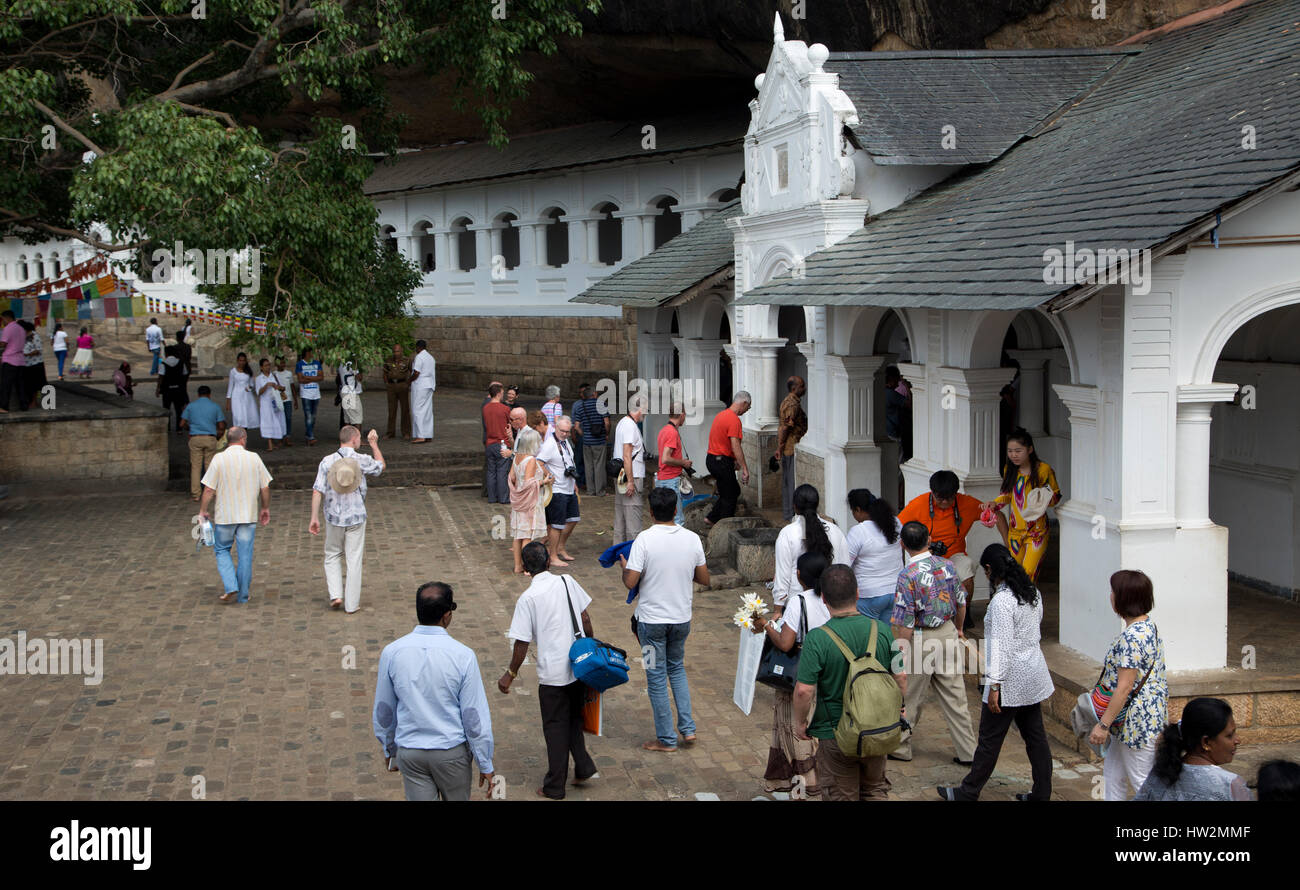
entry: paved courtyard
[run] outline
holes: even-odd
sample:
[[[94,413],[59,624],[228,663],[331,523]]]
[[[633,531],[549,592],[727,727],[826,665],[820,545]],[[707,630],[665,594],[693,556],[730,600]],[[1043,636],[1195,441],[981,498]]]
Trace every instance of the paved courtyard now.
[[[103,683],[86,686],[81,676],[0,676],[0,799],[189,799],[202,787],[208,799],[401,799],[401,777],[384,771],[370,721],[377,660],[383,646],[414,626],[413,591],[426,579],[452,583],[460,605],[450,632],[477,651],[492,707],[497,771],[505,777],[508,798],[531,800],[545,767],[534,670],[529,662],[509,697],[494,689],[511,651],[505,634],[515,599],[527,583],[513,573],[506,542],[492,539],[495,511],[475,491],[390,486],[372,490],[362,611],[353,617],[328,610],[321,563],[322,541],[307,534],[309,491],[273,490],[271,525],[258,531],[252,601],[246,605],[223,605],[211,550],[196,554],[189,532],[193,506],[184,494],[0,500],[0,535],[10,573],[0,610],[0,636],[103,639]],[[771,693],[761,687],[748,717],[731,702],[738,630],[729,623],[739,591],[698,594],[687,660],[700,743],[670,755],[643,752],[639,743],[653,736],[643,671],[607,696],[604,737],[588,740],[603,777],[585,789],[570,789],[569,799],[749,799],[760,795],[771,721]],[[571,571],[595,598],[591,611],[596,633],[618,645],[630,645],[625,594],[614,570],[602,570],[593,557],[610,543],[613,498],[583,499],[585,517],[571,545],[580,558]],[[912,764],[889,763],[895,798],[933,800],[935,783],[960,780],[938,708],[926,709]],[[1006,799],[1028,787],[1028,763],[1013,732],[985,798]],[[1054,797],[1085,800],[1098,771],[1059,747]]]

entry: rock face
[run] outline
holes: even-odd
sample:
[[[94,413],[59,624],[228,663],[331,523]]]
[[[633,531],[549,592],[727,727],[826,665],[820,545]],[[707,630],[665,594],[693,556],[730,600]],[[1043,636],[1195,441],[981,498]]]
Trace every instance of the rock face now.
[[[773,6],[748,0],[606,0],[600,13],[582,16],[584,35],[560,40],[554,56],[528,55],[525,64],[534,77],[528,98],[513,110],[506,126],[516,133],[635,115],[668,116],[728,105],[742,106],[754,96],[753,77],[765,68],[772,44]],[[1101,0],[777,0],[787,38],[826,44],[833,51],[924,49],[1037,48],[1108,45],[1191,12],[1217,5],[1222,0],[1108,0],[1105,18],[1092,18]],[[413,147],[482,139],[482,125],[476,113],[452,108],[452,76],[429,77],[421,70],[397,73],[389,85],[394,110],[409,115],[402,141]],[[326,97],[316,104],[301,100],[272,122],[293,130],[315,110],[338,114],[337,97]]]

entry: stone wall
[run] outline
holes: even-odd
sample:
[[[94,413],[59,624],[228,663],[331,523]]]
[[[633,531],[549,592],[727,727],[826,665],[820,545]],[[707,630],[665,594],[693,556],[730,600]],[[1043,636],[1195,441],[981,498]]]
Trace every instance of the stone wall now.
[[[437,363],[437,385],[480,390],[493,380],[520,386],[526,394],[541,394],[551,383],[560,386],[566,402],[577,394],[577,385],[607,377],[617,380],[620,369],[635,377],[636,361],[635,326],[618,317],[436,316],[416,319],[415,337],[425,339]]]
[[[55,383],[55,409],[0,415],[0,483],[13,485],[18,491],[27,488],[51,491],[164,490],[168,475],[168,421],[166,412],[158,407],[126,400],[79,384]]]

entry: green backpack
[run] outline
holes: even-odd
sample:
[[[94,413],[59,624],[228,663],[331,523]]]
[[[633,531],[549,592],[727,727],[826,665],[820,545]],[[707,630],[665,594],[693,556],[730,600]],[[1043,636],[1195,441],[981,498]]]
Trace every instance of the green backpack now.
[[[855,657],[845,643],[825,625],[821,627],[850,663],[842,700],[842,715],[835,731],[835,740],[843,754],[850,757],[869,757],[885,755],[900,747],[904,725],[902,718],[903,695],[892,675],[877,659],[875,653],[878,636],[875,618],[872,622],[870,641],[866,654]]]

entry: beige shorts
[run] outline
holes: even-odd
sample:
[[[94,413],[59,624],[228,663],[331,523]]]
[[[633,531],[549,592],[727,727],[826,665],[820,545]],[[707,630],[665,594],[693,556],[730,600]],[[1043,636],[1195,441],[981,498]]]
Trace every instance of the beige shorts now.
[[[965,552],[948,557],[953,564],[959,575],[961,581],[964,582],[972,578],[974,574],[973,561]]]

